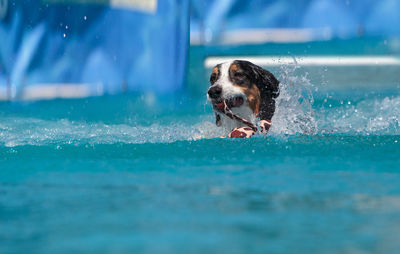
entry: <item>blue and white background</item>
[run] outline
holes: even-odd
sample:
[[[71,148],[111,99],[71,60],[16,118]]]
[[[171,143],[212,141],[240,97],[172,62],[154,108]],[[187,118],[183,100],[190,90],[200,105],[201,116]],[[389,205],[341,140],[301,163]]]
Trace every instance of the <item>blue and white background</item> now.
[[[193,76],[188,70],[189,35],[192,45],[210,46],[217,45],[233,45],[275,43],[299,43],[338,40],[349,40],[371,38],[381,39],[389,53],[400,54],[400,2],[396,0],[375,1],[371,0],[300,0],[296,1],[282,0],[263,1],[259,0],[246,1],[234,0],[213,1],[209,0],[151,0],[147,1],[141,0],[1,0],[0,7],[0,98],[13,100],[61,97],[82,97],[107,94],[115,94],[127,91],[165,93],[181,91],[185,89],[185,78]],[[206,56],[213,53],[207,52],[199,58],[191,58],[191,67],[203,61]]]

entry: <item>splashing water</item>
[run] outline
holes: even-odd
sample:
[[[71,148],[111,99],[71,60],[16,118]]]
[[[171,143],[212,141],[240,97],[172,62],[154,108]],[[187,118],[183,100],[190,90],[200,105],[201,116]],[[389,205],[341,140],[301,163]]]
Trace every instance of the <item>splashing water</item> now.
[[[14,114],[15,108],[29,108],[30,106],[15,106],[15,104],[0,104],[0,144],[9,147],[25,145],[69,144],[78,145],[82,144],[145,143],[168,143],[178,141],[188,141],[211,138],[216,138],[226,135],[224,129],[216,126],[210,104],[202,103],[204,97],[197,98],[195,103],[185,106],[179,105],[175,108],[168,108],[156,97],[152,107],[141,101],[141,96],[136,102],[128,101],[125,106],[129,106],[127,112],[136,112],[138,118],[146,118],[153,113],[149,108],[159,107],[153,111],[160,115],[165,120],[160,123],[155,116],[145,124],[135,120],[131,121],[131,116],[126,116],[125,120],[103,123],[101,118],[95,121],[83,120],[73,120],[67,115],[58,113],[83,104],[81,100],[71,104],[67,101],[55,101],[48,105],[33,109],[34,113],[22,114]],[[343,101],[338,98],[327,100],[314,101],[313,91],[317,91],[306,75],[295,75],[295,71],[300,68],[295,62],[291,65],[282,65],[278,78],[281,83],[279,96],[276,101],[276,110],[269,136],[296,135],[323,135],[330,134],[369,135],[400,135],[400,95],[395,93],[390,97],[366,96],[358,100]],[[112,108],[109,112],[118,112],[125,105],[120,103],[121,97],[116,96],[111,102],[99,97],[94,105],[106,103]],[[47,112],[50,108],[56,108],[57,116],[50,119],[44,115],[40,116],[37,112]],[[78,119],[88,119],[84,115],[80,115]],[[99,110],[93,105],[94,111]],[[85,114],[91,114],[89,109]],[[86,111],[84,106],[81,111]],[[113,115],[107,117],[113,119]]]
[[[295,75],[295,71],[300,68],[295,59],[294,58],[294,63],[287,65],[281,65],[280,75],[276,77],[280,80],[280,94],[276,100],[276,108],[275,113],[272,119],[272,126],[270,130],[270,135],[288,135],[299,134],[312,135],[317,133],[317,122],[315,119],[315,113],[312,107],[314,100],[312,92],[313,86],[307,76],[307,74],[300,76]]]
[[[68,144],[78,145],[85,144],[99,144],[130,143],[138,144],[143,143],[166,143],[183,140],[196,140],[206,138],[214,138],[221,135],[220,130],[213,124],[207,121],[195,124],[191,126],[183,124],[173,124],[165,126],[158,124],[154,124],[150,126],[130,126],[126,124],[109,125],[102,123],[95,123],[75,122],[64,119],[56,121],[51,121],[32,118],[3,118],[4,123],[0,124],[0,144],[10,147],[22,145]]]
[[[381,98],[365,99],[355,104],[351,103],[352,102],[345,103],[339,107],[333,108],[329,110],[321,109],[319,113],[321,119],[320,121],[321,133],[340,133],[360,135],[400,135],[400,97],[387,97]]]
[[[30,117],[0,117],[0,144],[10,147],[22,145],[71,144],[102,144],[125,143],[168,143],[178,141],[217,138],[226,134],[223,129],[215,125],[212,112],[208,112],[190,121],[173,123],[174,117],[170,117],[172,123],[154,123],[149,126],[136,124],[131,122],[119,124],[108,124],[97,122],[74,121],[69,119],[53,120],[46,120]],[[355,103],[345,103],[326,108],[312,109],[313,98],[306,86],[298,85],[295,82],[307,84],[304,78],[291,78],[294,82],[281,88],[281,93],[277,100],[277,106],[269,136],[291,135],[300,134],[304,135],[333,134],[368,135],[400,135],[400,96],[392,97],[365,99]]]
[[[280,94],[276,101],[276,110],[272,120],[273,124],[271,130],[270,129],[271,134],[304,134],[311,135],[317,133],[317,125],[314,111],[312,107],[314,101],[312,93],[312,86],[307,76],[301,76],[299,77],[293,74],[299,67],[296,63],[292,65],[281,65],[281,74],[278,79],[280,80]]]

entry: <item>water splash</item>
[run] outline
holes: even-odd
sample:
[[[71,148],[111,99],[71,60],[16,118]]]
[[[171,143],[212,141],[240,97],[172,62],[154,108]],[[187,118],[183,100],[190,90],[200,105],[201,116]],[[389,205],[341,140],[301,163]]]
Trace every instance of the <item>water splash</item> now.
[[[128,114],[125,120],[121,119],[113,121],[109,124],[101,122],[101,118],[89,121],[84,120],[76,121],[71,119],[86,119],[96,107],[87,109],[81,106],[81,102],[56,101],[42,104],[26,105],[4,104],[0,105],[0,146],[13,147],[23,145],[59,145],[66,144],[79,145],[83,144],[148,143],[166,143],[178,141],[188,141],[226,136],[224,129],[216,126],[214,122],[214,116],[208,103],[201,103],[205,98],[201,97],[182,106],[166,106],[171,102],[164,102],[158,98],[152,98],[152,103],[143,103],[143,98],[138,98],[137,104],[132,98],[124,102],[122,97],[98,98],[93,105],[98,105],[106,103],[115,107],[104,114],[111,114],[126,107],[126,113],[135,111],[134,118]],[[296,135],[324,135],[328,134],[365,135],[400,135],[400,95],[395,93],[390,97],[381,97],[377,96],[361,98],[345,101],[330,96],[322,102],[318,100],[314,102],[313,93],[316,89],[311,83],[306,74],[300,75],[295,71],[300,69],[297,64],[291,65],[282,65],[280,74],[277,78],[281,81],[280,94],[276,101],[277,106],[269,136]],[[51,112],[55,115],[47,121],[45,115],[40,116],[39,112],[48,112],[48,108],[56,108],[60,111]],[[67,114],[60,120],[59,112],[70,112],[75,106],[83,110],[75,110],[74,116],[70,118]],[[155,115],[160,117],[162,123],[154,123],[148,126],[156,117],[149,119],[147,115]],[[26,107],[34,106],[33,110],[25,111]],[[115,119],[110,115],[106,115],[105,119]],[[352,91],[347,93],[352,98]],[[148,108],[158,108],[152,111]],[[143,122],[140,118],[148,119]]]
[[[357,103],[350,103],[350,102],[342,104],[338,107],[334,107],[329,109],[321,109],[318,113],[321,119],[320,121],[321,133],[340,133],[360,135],[400,135],[400,97],[387,97],[381,98],[365,99]]]
[[[74,145],[91,144],[136,143],[134,144],[147,143],[166,143],[184,140],[196,140],[206,138],[213,138],[221,136],[221,130],[216,127],[213,123],[206,121],[195,124],[191,126],[183,124],[177,124],[165,125],[154,124],[150,126],[131,126],[126,124],[110,125],[102,123],[95,123],[75,122],[64,119],[56,121],[36,119],[34,118],[2,118],[2,122],[0,125],[0,144],[9,147],[24,145],[35,145],[70,144]]]
[[[172,123],[173,117],[164,124],[155,123],[149,126],[139,125],[132,122],[121,124],[109,124],[97,122],[74,121],[65,119],[57,120],[46,120],[29,117],[0,117],[0,146],[11,147],[25,145],[57,145],[68,144],[72,145],[130,143],[136,144],[145,143],[168,143],[178,141],[187,141],[211,138],[217,138],[226,134],[223,128],[217,127],[213,121],[213,113],[202,113],[199,118],[183,123]],[[269,136],[293,135],[300,134],[304,135],[315,134],[384,135],[400,135],[400,97],[366,99],[359,102],[331,107],[312,110],[310,101],[301,100],[303,95],[296,93],[297,87],[291,86],[281,90],[281,97],[277,102],[277,112],[273,119],[273,125]],[[314,118],[318,118],[318,123]]]
[[[299,67],[294,58],[294,64],[281,66],[281,75],[277,78],[281,81],[280,88],[280,94],[276,101],[276,109],[274,117],[272,119],[273,124],[270,131],[273,134],[304,134],[311,135],[317,133],[317,123],[315,119],[315,114],[312,106],[314,102],[312,91],[313,87],[306,75],[300,76],[296,76],[294,73]]]

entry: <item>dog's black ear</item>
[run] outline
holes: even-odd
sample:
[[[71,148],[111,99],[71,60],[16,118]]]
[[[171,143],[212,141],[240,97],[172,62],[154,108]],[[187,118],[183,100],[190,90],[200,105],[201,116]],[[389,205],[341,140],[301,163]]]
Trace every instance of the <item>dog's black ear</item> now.
[[[261,97],[260,107],[259,111],[259,115],[261,120],[266,120],[271,121],[275,111],[275,100],[279,95],[279,82],[272,73],[258,66],[254,65],[252,70],[256,73],[255,78],[256,76],[255,85],[259,88]]]
[[[219,128],[222,124],[221,116],[219,114],[215,113],[216,120],[216,124]]]
[[[273,98],[277,98],[279,95],[279,82],[273,74],[266,70],[250,62],[247,62],[254,76],[253,75],[253,80],[259,89],[262,97],[262,95],[268,96]]]
[[[270,121],[275,111],[275,100],[279,95],[279,82],[273,74],[266,70],[250,62],[246,61],[238,61],[241,67],[248,73],[250,73],[249,77],[253,83],[257,86],[260,92],[261,100],[260,105],[260,109],[259,115],[261,120],[266,120]]]

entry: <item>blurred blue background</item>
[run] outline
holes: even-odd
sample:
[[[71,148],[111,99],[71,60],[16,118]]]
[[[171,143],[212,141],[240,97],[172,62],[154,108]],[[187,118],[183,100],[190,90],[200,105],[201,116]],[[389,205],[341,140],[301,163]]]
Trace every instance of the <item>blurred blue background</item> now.
[[[373,1],[369,0],[300,0],[296,1],[282,0],[269,1],[255,0],[250,1],[230,0],[217,1],[205,0],[126,0],[27,0],[23,1],[0,0],[0,99],[7,100],[83,97],[128,92],[173,93],[188,90],[198,92],[203,92],[207,74],[203,63],[206,57],[212,55],[280,55],[319,54],[400,54],[400,2],[396,0]]]
[[[189,14],[187,1],[166,0],[162,1],[153,0],[145,1],[98,1],[30,0],[24,1],[2,0],[0,30],[0,86],[8,86],[8,97],[15,99],[23,98],[23,87],[41,84],[44,90],[49,87],[42,84],[63,84],[66,91],[77,92],[76,96],[112,94],[128,91],[176,91],[182,87],[187,55]]]
[[[267,28],[278,29],[304,29],[309,32],[308,36],[297,40],[326,40],[338,38],[343,39],[378,36],[383,37],[400,36],[400,14],[400,2],[396,0],[384,0],[380,1],[368,0],[299,0],[295,1],[285,0],[276,0],[266,1],[260,0],[244,1],[236,0],[214,1],[208,0],[204,1],[192,0],[191,32],[195,41],[199,43],[222,42],[227,32],[242,29],[263,29]],[[277,37],[276,40],[284,40]]]

